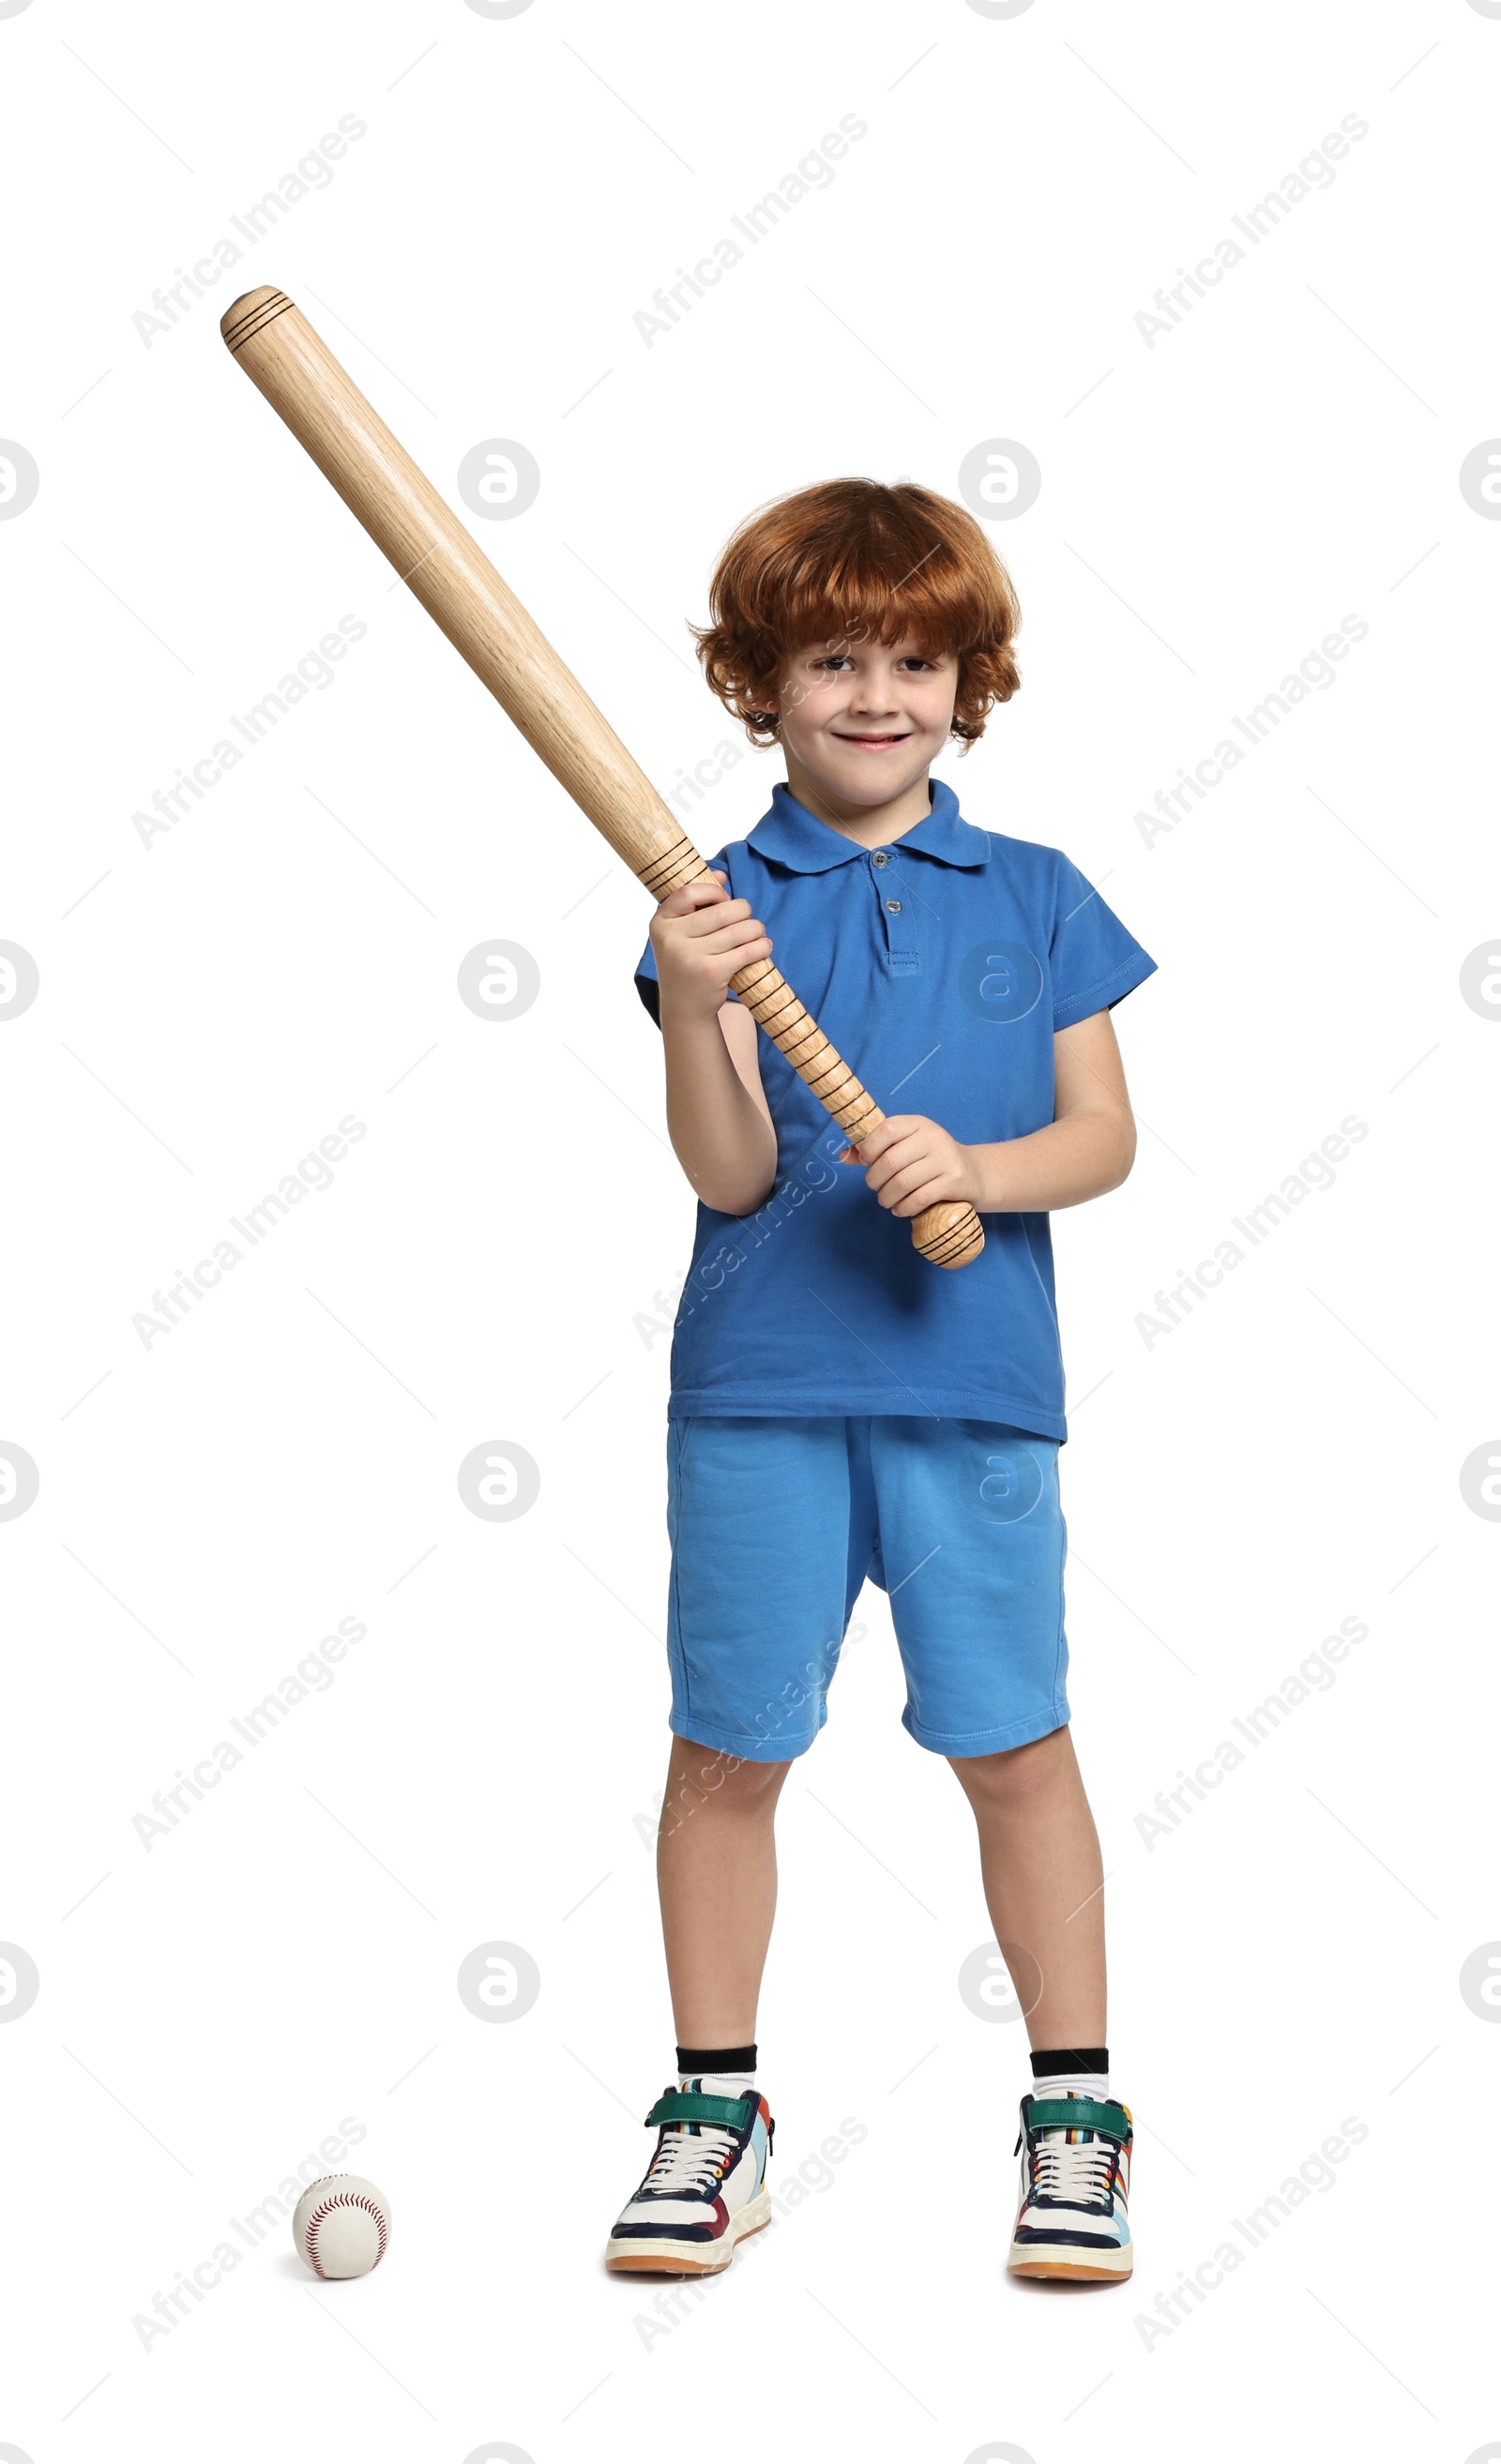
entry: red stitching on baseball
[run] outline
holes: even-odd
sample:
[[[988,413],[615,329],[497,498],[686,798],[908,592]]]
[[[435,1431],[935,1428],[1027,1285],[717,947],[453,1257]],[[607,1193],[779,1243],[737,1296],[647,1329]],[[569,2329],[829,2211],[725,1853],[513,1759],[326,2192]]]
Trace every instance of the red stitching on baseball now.
[[[385,2216],[376,2202],[361,2194],[342,2190],[325,2201],[310,2215],[305,2231],[306,2256],[318,2277],[326,2279],[317,2253],[317,2231],[321,2221],[337,2208],[351,2206],[364,2210],[374,2218],[378,2236],[378,2248],[372,2266],[379,2264],[386,2247],[387,2232]]]

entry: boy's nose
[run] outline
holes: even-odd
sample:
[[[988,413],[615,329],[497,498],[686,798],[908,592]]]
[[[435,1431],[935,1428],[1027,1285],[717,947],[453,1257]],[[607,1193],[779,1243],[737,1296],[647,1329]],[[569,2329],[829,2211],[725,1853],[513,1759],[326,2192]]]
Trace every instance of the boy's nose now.
[[[898,706],[895,689],[890,681],[878,678],[866,678],[858,682],[851,698],[851,709],[863,715],[891,715]]]

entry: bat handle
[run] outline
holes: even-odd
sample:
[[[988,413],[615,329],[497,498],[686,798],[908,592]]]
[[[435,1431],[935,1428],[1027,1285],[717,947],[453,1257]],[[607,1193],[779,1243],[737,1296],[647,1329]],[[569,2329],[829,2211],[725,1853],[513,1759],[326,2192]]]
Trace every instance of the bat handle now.
[[[760,1025],[857,1148],[886,1117],[769,959],[754,962],[731,979],[731,986]],[[928,1262],[950,1269],[964,1266],[980,1255],[985,1236],[978,1215],[967,1201],[944,1201],[921,1211],[911,1221],[912,1243]]]
[[[886,1117],[769,958],[753,962],[731,979],[731,987],[761,1027],[857,1147]],[[984,1233],[978,1214],[967,1201],[943,1201],[911,1218],[912,1243],[928,1262],[948,1269],[970,1265],[984,1247]],[[689,881],[711,877],[711,868],[681,833],[638,869],[638,876],[659,903]]]

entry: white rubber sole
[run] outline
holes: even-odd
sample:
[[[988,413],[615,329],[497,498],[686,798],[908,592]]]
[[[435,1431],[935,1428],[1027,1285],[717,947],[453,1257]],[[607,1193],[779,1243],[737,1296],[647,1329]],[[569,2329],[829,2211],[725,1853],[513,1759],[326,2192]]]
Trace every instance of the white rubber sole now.
[[[772,2220],[771,2195],[765,2188],[731,2218],[724,2233],[715,2245],[688,2245],[671,2239],[611,2238],[607,2246],[606,2266],[612,2271],[697,2276],[720,2273],[731,2264],[739,2241],[769,2225]],[[697,2252],[713,2253],[700,2258]]]
[[[1118,2250],[1092,2249],[1062,2243],[1054,2245],[1012,2242],[1006,2272],[1033,2278],[1067,2281],[1117,2282],[1130,2278],[1134,2264],[1134,2251],[1130,2242]]]

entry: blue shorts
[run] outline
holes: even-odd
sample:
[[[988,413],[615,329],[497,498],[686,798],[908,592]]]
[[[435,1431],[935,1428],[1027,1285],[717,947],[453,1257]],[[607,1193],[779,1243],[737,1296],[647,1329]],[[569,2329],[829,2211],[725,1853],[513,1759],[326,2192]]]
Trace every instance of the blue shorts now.
[[[901,1722],[917,1743],[944,1756],[968,1757],[1007,1749],[1048,1734],[1069,1722],[1062,1587],[1067,1534],[1059,1504],[1058,1441],[985,1420],[876,1417],[692,1417],[669,1422],[669,1532],[673,1548],[668,1633],[674,1733],[748,1761],[778,1762],[805,1753],[827,1718],[827,1694],[854,1603],[867,1577],[888,1593],[908,1691]]]

